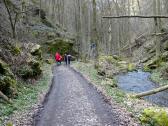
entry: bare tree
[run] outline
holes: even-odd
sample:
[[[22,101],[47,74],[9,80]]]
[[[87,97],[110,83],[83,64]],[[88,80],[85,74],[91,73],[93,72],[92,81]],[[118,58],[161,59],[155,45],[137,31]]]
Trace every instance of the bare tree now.
[[[12,37],[15,38],[16,38],[16,24],[18,20],[19,14],[21,13],[17,7],[9,0],[3,0],[5,6],[8,13],[10,23],[12,32]],[[14,13],[14,17],[13,18],[12,13]]]

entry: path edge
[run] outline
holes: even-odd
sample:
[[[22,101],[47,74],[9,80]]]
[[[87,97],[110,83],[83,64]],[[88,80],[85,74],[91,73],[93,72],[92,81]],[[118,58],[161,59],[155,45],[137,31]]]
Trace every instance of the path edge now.
[[[127,116],[131,118],[130,119],[134,122],[132,123],[135,123],[135,125],[128,125],[131,126],[141,126],[133,116],[131,112],[128,112],[128,111],[123,108],[125,107],[123,107],[119,104],[114,101],[112,97],[113,96],[108,96],[106,92],[104,91],[102,87],[97,85],[93,83],[83,74],[75,68],[71,66],[70,68],[73,72],[77,74],[81,77],[91,86],[103,97],[104,101],[108,104],[109,104],[113,109],[116,105],[118,109],[119,108],[123,111],[124,111]],[[128,121],[129,123],[129,118]]]
[[[38,110],[37,111],[33,116],[33,124],[31,125],[35,126],[36,126],[36,125],[40,120],[42,111],[43,111],[45,105],[48,101],[48,97],[50,94],[52,90],[54,83],[53,84],[54,80],[54,72],[55,66],[54,64],[51,68],[52,73],[52,77],[51,81],[49,85],[49,88],[47,92],[44,97],[45,98],[41,101],[39,107],[38,105]]]

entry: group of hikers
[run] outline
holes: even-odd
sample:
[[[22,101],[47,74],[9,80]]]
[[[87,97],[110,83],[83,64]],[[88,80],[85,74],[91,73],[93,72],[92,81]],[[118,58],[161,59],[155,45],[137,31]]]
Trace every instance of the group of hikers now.
[[[66,65],[70,65],[71,59],[72,56],[68,53],[64,54],[63,58],[58,52],[56,52],[55,57],[55,58],[57,65],[61,65],[62,61],[64,60],[64,61]]]

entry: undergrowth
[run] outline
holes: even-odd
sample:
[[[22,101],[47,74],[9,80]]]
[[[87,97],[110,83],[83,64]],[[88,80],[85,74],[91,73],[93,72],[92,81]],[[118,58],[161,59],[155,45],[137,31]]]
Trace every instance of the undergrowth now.
[[[4,103],[0,98],[0,126],[4,120],[5,119],[9,117],[12,114],[17,111],[18,112],[23,112],[29,109],[36,103],[37,103],[40,92],[46,92],[48,91],[51,78],[52,78],[51,65],[45,64],[43,67],[43,75],[40,80],[39,80],[34,84],[26,84],[22,82],[20,82],[16,85],[18,85],[18,96],[14,99],[12,99],[13,104],[8,104]]]

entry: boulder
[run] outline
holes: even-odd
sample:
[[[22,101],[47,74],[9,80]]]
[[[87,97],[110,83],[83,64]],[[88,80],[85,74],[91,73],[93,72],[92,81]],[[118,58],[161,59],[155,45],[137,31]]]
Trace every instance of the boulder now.
[[[13,73],[12,72],[7,64],[0,59],[0,91],[3,91],[1,92],[9,97],[13,97],[14,95],[15,93],[16,95],[16,80]]]
[[[37,44],[33,46],[31,50],[32,51],[30,51],[33,56],[37,56],[40,60],[42,59],[42,55],[41,46]]]
[[[136,65],[132,63],[129,63],[128,66],[128,71],[131,72],[136,70]]]
[[[128,63],[125,61],[121,61],[117,59],[117,61],[114,57],[113,59],[113,56],[100,56],[98,60],[98,66],[97,64],[98,68],[98,74],[102,76],[107,76],[105,77],[110,78],[112,79],[114,75],[118,74],[120,72],[126,72],[128,68]]]
[[[113,88],[117,87],[117,86],[116,82],[112,79],[106,78],[107,79],[103,79],[101,83],[103,85],[107,85]]]

